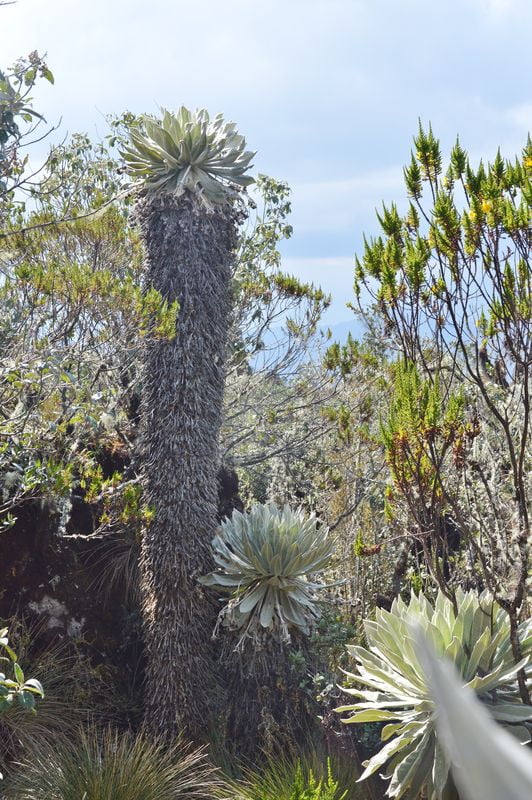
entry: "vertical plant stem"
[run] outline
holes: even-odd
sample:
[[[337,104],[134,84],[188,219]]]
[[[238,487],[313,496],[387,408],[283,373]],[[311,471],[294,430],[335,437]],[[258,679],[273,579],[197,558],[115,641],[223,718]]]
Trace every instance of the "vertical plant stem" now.
[[[186,193],[177,198],[165,192],[147,196],[138,204],[137,215],[146,247],[146,289],[157,288],[169,302],[179,301],[180,308],[174,340],[147,337],[144,358],[141,447],[144,499],[156,514],[143,533],[140,562],[143,598],[143,623],[147,655],[145,720],[151,733],[169,741],[184,731],[192,739],[201,739],[212,715],[215,686],[215,673],[211,636],[217,614],[196,580],[211,569],[210,543],[216,530],[218,449],[217,439],[221,422],[226,338],[229,325],[231,265],[236,239],[235,212],[227,205],[209,212],[197,197]]]

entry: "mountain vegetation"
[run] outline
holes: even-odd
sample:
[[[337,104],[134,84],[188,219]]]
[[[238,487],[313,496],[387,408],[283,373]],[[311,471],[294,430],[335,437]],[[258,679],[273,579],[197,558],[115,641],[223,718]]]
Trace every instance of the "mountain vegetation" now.
[[[289,186],[253,171],[253,157],[235,124],[202,110],[163,111],[160,117],[125,112],[108,119],[108,133],[100,142],[78,133],[52,145],[45,119],[30,97],[37,80],[55,80],[44,59],[34,52],[0,74],[0,539],[1,589],[0,756],[5,800],[200,798],[254,800],[374,800],[383,796],[416,800],[477,799],[478,770],[457,764],[452,702],[442,715],[433,654],[453,665],[441,692],[460,689],[475,714],[490,714],[486,735],[504,764],[517,763],[532,739],[531,517],[532,511],[532,273],[531,266],[532,142],[511,159],[497,151],[490,162],[474,165],[458,139],[446,161],[431,127],[419,125],[410,162],[404,169],[405,201],[377,212],[380,234],[368,239],[354,263],[353,313],[364,335],[341,344],[323,335],[320,322],[330,300],[327,289],[303,282],[283,271],[280,249],[291,235]],[[522,751],[508,755],[491,723],[512,733]]]

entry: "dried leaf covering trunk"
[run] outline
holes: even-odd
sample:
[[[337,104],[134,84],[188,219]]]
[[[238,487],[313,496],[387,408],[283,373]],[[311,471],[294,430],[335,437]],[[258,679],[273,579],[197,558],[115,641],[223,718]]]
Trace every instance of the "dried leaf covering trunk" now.
[[[146,288],[157,288],[170,302],[178,299],[180,306],[175,340],[148,338],[145,349],[143,383],[141,456],[145,502],[155,510],[155,518],[144,530],[141,551],[144,635],[147,655],[145,722],[154,735],[168,741],[183,732],[192,739],[200,739],[208,726],[215,678],[211,636],[217,614],[196,579],[211,570],[210,543],[216,529],[218,448],[217,441],[221,420],[224,379],[224,353],[230,312],[231,262],[236,241],[235,213],[228,205],[209,212],[197,197],[187,192],[179,197],[164,192],[148,195],[139,201],[136,213],[146,248]]]
[[[284,643],[266,633],[260,649],[248,640],[242,653],[235,649],[237,638],[233,632],[224,630],[220,660],[224,671],[224,684],[226,688],[226,739],[228,751],[234,758],[257,764],[263,763],[265,755],[269,758],[299,756],[302,743],[310,744],[311,740],[321,741],[321,726],[318,717],[322,709],[307,689],[308,675],[319,674],[325,665],[318,662],[311,650],[306,636],[292,631],[292,643]]]

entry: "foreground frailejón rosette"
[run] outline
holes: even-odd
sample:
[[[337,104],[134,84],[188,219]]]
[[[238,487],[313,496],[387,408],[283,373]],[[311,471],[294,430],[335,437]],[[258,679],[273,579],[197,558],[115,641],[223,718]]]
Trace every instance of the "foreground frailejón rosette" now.
[[[412,595],[407,605],[399,596],[394,602],[390,612],[377,607],[375,620],[366,620],[364,624],[368,648],[348,645],[347,650],[356,659],[357,673],[347,673],[348,683],[344,690],[358,700],[353,704],[340,707],[337,712],[351,712],[345,723],[386,722],[381,734],[384,747],[367,762],[361,780],[383,768],[385,778],[390,780],[386,796],[394,798],[413,798],[424,789],[429,800],[455,797],[449,762],[439,740],[435,724],[436,707],[425,677],[422,654],[412,635],[413,628],[419,627],[436,653],[447,658],[455,666],[463,685],[474,691],[494,719],[502,723],[522,744],[531,740],[532,722],[531,708],[520,701],[516,678],[518,671],[527,666],[532,650],[531,620],[524,621],[518,630],[524,659],[516,665],[512,652],[509,617],[487,592],[480,594],[458,590],[456,594],[457,610],[443,593],[439,593],[433,606],[422,593]],[[354,688],[361,684],[368,688]]]

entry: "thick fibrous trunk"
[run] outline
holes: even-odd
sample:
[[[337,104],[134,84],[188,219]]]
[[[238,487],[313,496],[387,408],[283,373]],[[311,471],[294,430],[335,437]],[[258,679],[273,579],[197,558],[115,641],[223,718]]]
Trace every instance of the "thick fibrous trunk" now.
[[[224,379],[224,354],[230,309],[231,263],[236,237],[234,212],[228,207],[210,212],[189,192],[176,199],[173,195],[156,193],[141,200],[136,213],[147,250],[146,288],[155,287],[170,301],[179,300],[180,306],[175,340],[148,338],[145,350],[142,409],[142,471],[145,502],[155,510],[155,517],[144,532],[141,551],[144,631],[147,656],[146,687],[146,723],[153,734],[168,740],[183,732],[192,738],[200,738],[208,723],[215,678],[211,639],[216,613],[196,579],[211,570],[210,543],[216,529],[218,452],[217,441],[221,420]]]
[[[325,666],[315,658],[305,635],[292,631],[292,641],[288,643],[280,642],[276,637],[265,633],[261,647],[248,640],[243,651],[237,651],[238,632],[224,630],[220,661],[223,669],[227,698],[227,710],[226,738],[228,749],[235,757],[252,763],[262,763],[265,755],[271,758],[276,756],[289,757],[293,746],[304,741],[309,742],[315,734],[320,735],[318,716],[321,710],[319,704],[309,693],[305,683],[309,674],[318,674]]]

